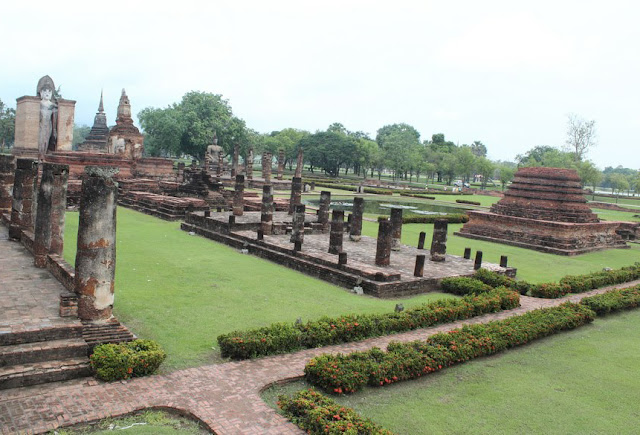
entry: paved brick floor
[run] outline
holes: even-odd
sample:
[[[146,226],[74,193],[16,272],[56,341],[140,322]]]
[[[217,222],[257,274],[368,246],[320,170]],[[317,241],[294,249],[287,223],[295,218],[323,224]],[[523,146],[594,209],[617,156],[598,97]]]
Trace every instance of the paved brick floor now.
[[[235,362],[182,370],[166,375],[136,379],[124,382],[104,383],[91,379],[85,379],[4,391],[0,391],[0,427],[3,434],[45,432],[57,428],[123,414],[150,407],[173,408],[195,416],[219,434],[296,434],[301,432],[265,404],[260,398],[259,392],[274,382],[301,377],[308,358],[327,352],[346,352],[365,349],[375,346],[384,347],[392,340],[406,341],[425,338],[435,333],[452,329],[466,323],[484,322],[507,317],[540,307],[556,305],[568,300],[576,301],[587,295],[606,291],[605,289],[558,300],[544,300],[522,297],[522,307],[515,310],[480,317],[464,322],[460,322],[347,344],[248,361]],[[51,296],[39,293],[44,287],[57,286],[42,271],[31,266],[33,260],[20,245],[6,241],[6,229],[0,229],[0,301],[5,322],[10,318],[3,313],[6,308],[15,319],[23,319],[23,312],[11,302],[16,300],[15,290],[19,287],[22,292],[32,292],[37,303]],[[49,314],[46,302],[42,308]]]

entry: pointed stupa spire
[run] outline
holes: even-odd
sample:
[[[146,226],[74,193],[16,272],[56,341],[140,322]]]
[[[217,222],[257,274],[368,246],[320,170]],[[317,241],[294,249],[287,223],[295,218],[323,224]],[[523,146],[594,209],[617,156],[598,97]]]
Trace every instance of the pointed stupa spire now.
[[[101,94],[99,106],[98,111],[99,113],[103,113],[104,112],[103,101],[103,91],[101,88]]]
[[[134,124],[131,115],[131,107],[129,99],[124,88],[123,87],[117,111],[116,125],[117,124],[119,125],[123,123],[130,124]]]

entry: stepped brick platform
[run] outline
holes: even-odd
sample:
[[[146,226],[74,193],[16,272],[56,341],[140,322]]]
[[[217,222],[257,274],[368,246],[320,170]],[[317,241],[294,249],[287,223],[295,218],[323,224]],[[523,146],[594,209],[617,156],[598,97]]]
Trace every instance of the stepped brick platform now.
[[[63,260],[50,255],[47,262],[58,266],[53,276],[45,269],[38,269],[33,266],[33,259],[22,243],[9,241],[6,227],[0,225],[0,341],[0,390],[4,390],[46,383],[86,377],[91,375],[88,356],[91,349],[98,344],[133,340],[135,336],[115,319],[100,323],[83,323],[74,315],[77,304],[77,295],[68,291],[54,276],[67,281],[67,286],[73,282],[74,270]],[[30,234],[23,233],[26,241]]]
[[[188,211],[200,211],[209,210],[209,206],[206,201],[198,198],[166,196],[147,192],[129,191],[119,197],[119,204],[135,210],[161,218],[165,220],[179,220],[184,219],[185,215]]]
[[[241,216],[235,216],[235,223],[229,226],[229,217],[232,213],[212,213],[210,217],[204,217],[203,213],[187,213],[183,229],[239,249],[246,249],[249,253],[346,288],[361,286],[365,294],[384,298],[405,296],[440,290],[440,281],[445,277],[460,276],[471,276],[474,272],[474,262],[455,255],[447,255],[444,262],[426,262],[423,277],[414,277],[414,270],[417,255],[424,255],[430,252],[401,244],[399,251],[392,252],[390,267],[375,266],[376,239],[364,236],[358,242],[350,241],[348,235],[344,236],[342,248],[347,255],[347,264],[339,264],[339,256],[328,253],[329,235],[317,221],[317,216],[308,216],[301,251],[294,251],[294,244],[290,242],[291,215],[280,213],[273,213],[274,235],[264,235],[263,240],[257,240],[256,232],[260,227],[260,213],[246,212]],[[512,268],[503,268],[495,264],[483,263],[483,267],[513,276],[517,271]]]
[[[476,239],[512,245],[560,255],[575,255],[608,248],[623,248],[628,247],[617,232],[620,226],[620,222],[601,222],[588,206],[581,186],[580,179],[575,170],[537,167],[538,168],[522,168],[516,173],[512,184],[505,193],[503,198],[491,207],[489,212],[469,211],[470,219],[456,235]]]

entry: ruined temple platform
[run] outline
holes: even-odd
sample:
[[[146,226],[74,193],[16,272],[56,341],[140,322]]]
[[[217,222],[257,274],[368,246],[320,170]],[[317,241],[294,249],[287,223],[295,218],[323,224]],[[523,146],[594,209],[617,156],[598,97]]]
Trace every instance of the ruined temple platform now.
[[[308,215],[305,229],[304,240],[301,251],[294,251],[294,244],[290,242],[290,229],[287,223],[291,221],[291,216],[284,213],[274,213],[273,220],[276,234],[264,236],[262,240],[257,240],[257,230],[260,224],[260,213],[245,213],[235,217],[235,223],[229,226],[228,221],[230,213],[212,213],[210,217],[205,217],[202,212],[188,213],[186,222],[181,225],[182,229],[228,245],[238,249],[246,249],[248,253],[346,288],[362,287],[365,294],[383,298],[407,296],[441,290],[440,282],[443,278],[458,276],[471,276],[474,272],[474,261],[453,255],[447,255],[445,262],[433,262],[429,260],[429,251],[401,244],[400,250],[391,252],[391,265],[386,267],[375,266],[375,258],[377,239],[364,236],[357,242],[349,240],[348,232],[344,234],[342,250],[347,254],[347,264],[338,264],[338,255],[328,253],[329,241],[329,233],[316,223],[317,217]],[[427,255],[423,277],[417,277],[413,275],[417,255]],[[516,270],[512,268],[503,268],[495,264],[483,263],[482,267],[515,277]]]

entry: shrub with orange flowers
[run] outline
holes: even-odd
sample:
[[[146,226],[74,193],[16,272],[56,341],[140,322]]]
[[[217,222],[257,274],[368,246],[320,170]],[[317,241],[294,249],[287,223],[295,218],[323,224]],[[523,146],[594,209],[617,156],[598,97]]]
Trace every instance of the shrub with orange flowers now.
[[[95,347],[90,359],[91,367],[98,378],[104,381],[110,381],[126,379],[133,377],[139,377],[149,375],[155,372],[166,357],[164,350],[155,342],[151,340],[142,340],[138,339],[130,342],[113,344],[113,343],[99,345]]]

